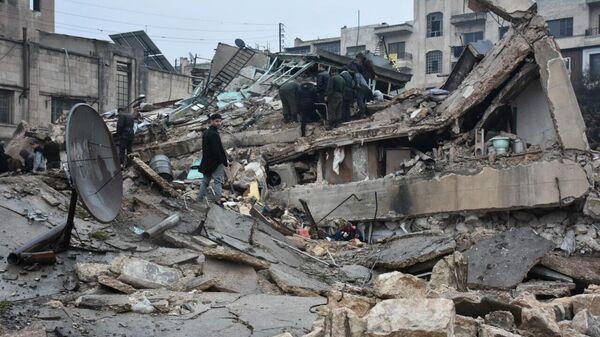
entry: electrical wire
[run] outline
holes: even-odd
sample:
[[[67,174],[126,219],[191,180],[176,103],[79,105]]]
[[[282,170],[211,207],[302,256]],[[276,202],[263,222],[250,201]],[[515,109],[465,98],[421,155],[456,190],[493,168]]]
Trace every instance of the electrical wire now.
[[[271,31],[271,29],[251,30],[215,30],[199,29],[183,27],[164,26],[156,25],[149,25],[132,22],[109,19],[66,12],[55,10],[55,12],[63,15],[76,17],[105,22],[117,23],[126,25],[139,27],[140,26],[176,31],[193,32],[221,32],[219,33],[228,32],[234,33],[255,32],[260,32]]]
[[[187,20],[196,22],[209,22],[225,24],[241,25],[262,26],[274,26],[277,24],[271,23],[262,23],[246,22],[226,21],[187,17],[169,15],[165,15],[161,13],[154,13],[150,12],[119,8],[88,3],[80,1],[72,0],[62,0],[77,4],[99,8],[102,8],[122,12],[126,12],[145,15],[150,15],[181,20]]]

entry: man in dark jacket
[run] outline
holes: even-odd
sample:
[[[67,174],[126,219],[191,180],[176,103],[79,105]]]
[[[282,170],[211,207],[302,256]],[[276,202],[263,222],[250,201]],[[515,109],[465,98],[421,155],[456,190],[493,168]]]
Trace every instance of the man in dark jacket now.
[[[341,74],[345,82],[345,88],[343,96],[342,111],[342,121],[346,122],[350,120],[351,112],[351,108],[355,99],[355,95],[354,91],[356,86],[354,78],[352,74],[348,70],[344,70]]]
[[[319,100],[318,103],[324,103],[329,80],[330,80],[330,75],[325,66],[321,64],[318,67],[319,72],[317,76],[317,83],[316,92]]]
[[[315,103],[317,103],[318,99],[314,84],[309,82],[302,83],[298,92],[298,111],[300,115],[301,121],[301,133],[302,137],[306,137],[306,124],[312,122],[316,120],[315,115]]]
[[[60,169],[61,162],[60,157],[60,145],[49,137],[46,137],[44,142],[43,153],[47,161],[47,169]]]
[[[300,86],[296,80],[292,80],[283,84],[279,89],[279,95],[282,102],[283,109],[284,121],[286,123],[296,122],[298,117],[297,106],[298,108],[297,98],[297,94]]]
[[[116,135],[119,142],[119,152],[121,163],[124,167],[126,163],[126,156],[132,152],[132,146],[134,138],[134,126],[135,122],[134,118],[131,113],[124,110],[120,110],[117,122],[117,128]]]
[[[328,128],[330,129],[336,127],[341,119],[342,115],[342,110],[343,96],[345,89],[345,82],[344,78],[337,74],[337,72],[335,69],[331,71],[333,74],[328,83],[327,93],[326,98],[328,106],[328,114],[327,118],[328,122]]]
[[[221,205],[222,186],[224,179],[225,168],[228,164],[226,153],[223,147],[220,136],[218,132],[222,125],[222,118],[220,114],[214,114],[210,116],[210,127],[203,133],[202,140],[202,159],[198,171],[204,175],[202,179],[201,186],[198,196],[198,201],[203,202],[211,180],[214,180],[214,199],[216,204]]]

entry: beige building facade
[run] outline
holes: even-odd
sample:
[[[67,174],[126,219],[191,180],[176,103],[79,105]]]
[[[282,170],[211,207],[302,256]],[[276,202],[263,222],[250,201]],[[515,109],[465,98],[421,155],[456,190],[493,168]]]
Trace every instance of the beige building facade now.
[[[322,46],[339,50],[342,55],[352,55],[359,51],[367,50],[390,59],[398,69],[412,71],[413,77],[406,87],[433,88],[443,84],[467,44],[481,40],[486,40],[497,43],[509,29],[510,23],[491,13],[475,13],[467,7],[468,0],[414,0],[414,21],[397,24],[384,23],[362,27],[341,28],[339,37],[305,41],[296,38],[294,47],[286,49],[290,52],[309,53]],[[551,34],[556,38],[569,67],[572,81],[579,81],[587,72],[600,73],[600,0],[538,0],[538,11],[547,21]]]

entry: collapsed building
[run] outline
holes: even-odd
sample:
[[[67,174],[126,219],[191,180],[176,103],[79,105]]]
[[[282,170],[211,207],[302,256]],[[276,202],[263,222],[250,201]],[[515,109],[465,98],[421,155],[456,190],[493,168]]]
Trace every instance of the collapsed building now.
[[[372,86],[386,98],[369,104],[370,117],[350,121],[331,131],[316,123],[303,138],[296,124],[284,124],[276,88],[287,81],[312,74],[317,64],[341,68],[351,60],[321,51],[309,55],[263,54],[242,46],[219,45],[211,71],[211,80],[192,97],[174,104],[147,104],[141,112],[144,122],[138,126],[133,167],[124,172],[125,203],[120,218],[112,227],[99,224],[81,209],[75,247],[90,254],[73,253],[52,271],[37,265],[28,275],[7,267],[3,274],[4,286],[16,301],[9,310],[0,310],[3,321],[13,320],[8,330],[30,324],[30,331],[48,331],[58,336],[79,334],[143,336],[147,334],[253,336],[597,336],[600,322],[600,274],[598,156],[588,146],[584,124],[562,56],[531,1],[470,0],[473,9],[493,11],[513,25],[498,45],[475,43],[466,48],[443,88],[431,90],[400,90],[411,77],[376,65]],[[66,196],[59,192],[68,182],[61,176],[22,176],[3,178],[1,209],[16,232],[4,230],[13,242],[0,249],[7,252],[26,237],[56,223],[66,211]],[[198,161],[209,112],[221,111],[226,123],[221,135],[232,161],[227,173],[230,182],[223,208],[195,203]],[[341,227],[351,224],[364,233],[362,241],[338,242],[327,240]],[[170,163],[166,172],[152,164],[157,155],[167,156]],[[47,281],[35,280],[41,267]],[[109,129],[115,121],[107,116]]]

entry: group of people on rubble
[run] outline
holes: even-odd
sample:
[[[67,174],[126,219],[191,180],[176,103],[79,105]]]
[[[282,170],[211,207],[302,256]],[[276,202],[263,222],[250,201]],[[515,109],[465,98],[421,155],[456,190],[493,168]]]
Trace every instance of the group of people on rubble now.
[[[4,144],[0,144],[0,173],[15,172],[20,171],[26,173],[39,173],[44,172],[49,169],[59,169],[61,164],[60,155],[60,145],[49,137],[42,139],[33,139],[29,142],[27,147],[19,151],[19,158],[14,158],[5,152]]]
[[[322,119],[326,120],[328,129],[336,128],[340,123],[349,121],[351,117],[351,111],[355,101],[359,110],[358,114],[363,117],[367,116],[366,103],[374,98],[366,78],[371,78],[372,70],[372,65],[363,54],[358,54],[350,64],[340,69],[331,67],[329,71],[325,65],[319,63],[316,84],[310,79],[306,79],[299,83],[295,80],[288,81],[279,88],[279,95],[282,102],[284,122],[289,123],[300,120],[302,137],[306,136],[306,124]]]

